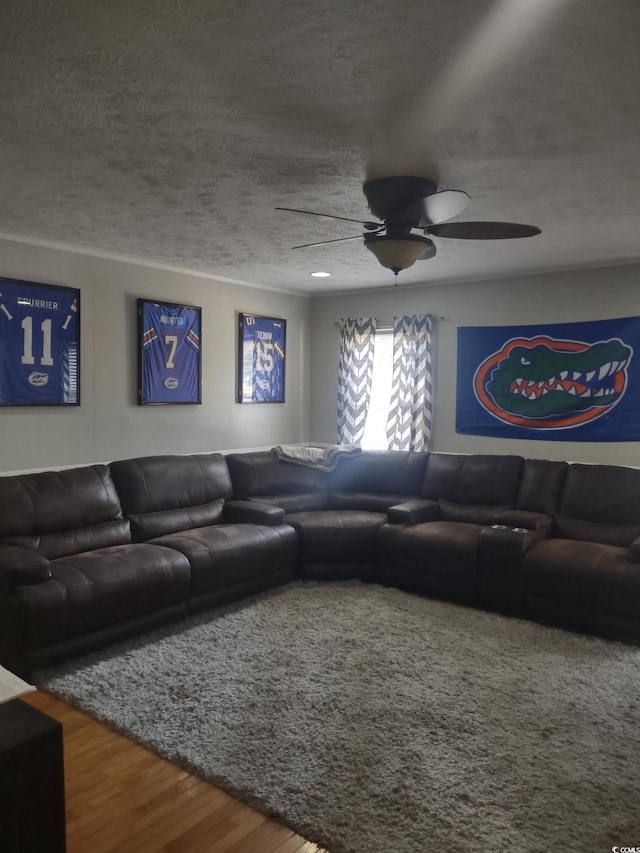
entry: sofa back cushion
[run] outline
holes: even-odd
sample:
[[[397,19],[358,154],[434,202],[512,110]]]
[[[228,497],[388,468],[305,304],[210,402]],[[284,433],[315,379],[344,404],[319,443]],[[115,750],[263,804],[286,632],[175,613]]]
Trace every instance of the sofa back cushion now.
[[[335,510],[344,509],[364,511],[369,512],[386,513],[390,507],[415,499],[416,495],[404,494],[395,494],[349,491],[351,492],[335,492],[330,494],[330,507]]]
[[[224,499],[221,498],[198,506],[166,510],[155,512],[138,514],[134,513],[129,516],[133,540],[138,542],[186,530],[218,524],[223,522],[223,515]]]
[[[348,508],[382,512],[392,505],[410,500],[420,495],[428,453],[424,452],[398,451],[363,451],[361,455],[343,459],[329,475],[331,506],[335,508]]]
[[[499,455],[431,453],[428,458],[422,492],[424,498],[468,505],[481,505],[514,507],[523,463],[522,456]]]
[[[575,464],[569,466],[557,521],[557,537],[597,542],[622,547],[629,547],[632,541],[640,535],[640,470],[619,466]]]
[[[558,510],[569,465],[565,462],[528,459],[524,461],[516,503],[516,509],[555,516]]]
[[[523,460],[520,456],[483,455],[479,454],[472,455],[441,453],[431,453],[427,461],[425,475],[422,487],[422,497],[438,501],[442,520],[485,525],[491,523],[495,515],[507,509],[514,508]]]
[[[328,505],[328,495],[323,492],[314,491],[310,492],[304,492],[271,494],[256,496],[249,496],[245,500],[269,504],[274,507],[280,507],[287,513],[291,513],[302,512],[327,509]]]
[[[220,453],[188,455],[164,455],[135,458],[111,463],[111,472],[120,497],[124,513],[130,518],[135,541],[140,541],[183,530],[215,524],[221,521],[224,501],[232,496],[231,480],[224,456]]]
[[[247,500],[255,499],[283,507],[286,512],[299,512],[327,508],[329,503],[327,489],[328,473],[317,468],[279,459],[273,451],[269,450],[226,455],[233,486],[233,494],[236,499]]]
[[[107,465],[93,465],[65,470],[0,478],[0,541],[34,550],[51,559],[119,544],[125,544],[131,541],[128,521],[124,519],[119,499]]]
[[[511,508],[509,505],[469,504],[465,504],[447,501],[440,499],[438,502],[442,520],[448,521],[486,526],[492,524],[497,515]]]

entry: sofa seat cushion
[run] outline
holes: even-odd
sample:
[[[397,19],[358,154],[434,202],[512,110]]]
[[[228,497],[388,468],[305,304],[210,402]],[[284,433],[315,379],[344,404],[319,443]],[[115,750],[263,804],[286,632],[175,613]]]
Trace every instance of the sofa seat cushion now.
[[[50,564],[51,578],[41,583],[17,588],[16,595],[20,603],[25,631],[26,649],[37,649],[60,641],[96,631],[180,604],[187,604],[190,574],[188,561],[179,552],[153,545],[134,545],[122,545],[53,560]]]
[[[523,565],[525,596],[529,598],[552,601],[573,607],[595,611],[614,599],[613,590],[617,585],[622,565],[630,566],[625,560],[629,553],[628,549],[606,544],[554,538],[541,541],[526,555]]]
[[[478,551],[478,542],[483,526],[476,524],[440,520],[397,529],[391,525],[384,532],[385,563],[391,568],[396,564],[419,574],[424,578],[440,578],[444,583],[435,585],[443,590],[450,584],[452,593],[461,584],[475,589],[477,573]]]
[[[482,525],[451,521],[431,521],[413,525],[385,524],[381,529],[378,538],[378,548],[380,556],[380,577],[382,582],[421,592],[466,600],[474,600],[478,592],[478,540],[483,529]]]
[[[286,516],[286,522],[294,527],[299,533],[301,541],[303,572],[305,566],[315,565],[364,564],[368,566],[377,563],[376,541],[378,530],[386,520],[386,513],[349,509],[290,514]]]
[[[292,576],[297,556],[298,542],[294,531],[287,525],[270,526],[253,524],[222,524],[188,530],[154,539],[152,543],[176,549],[188,558],[191,568],[191,582],[190,597],[195,598],[229,586],[288,570]]]

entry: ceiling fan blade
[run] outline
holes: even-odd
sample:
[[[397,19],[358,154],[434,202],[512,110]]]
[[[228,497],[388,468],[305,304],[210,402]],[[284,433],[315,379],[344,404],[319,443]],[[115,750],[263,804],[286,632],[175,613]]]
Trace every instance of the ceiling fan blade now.
[[[298,249],[319,246],[337,242],[339,242],[357,239],[362,239],[364,235],[355,235],[357,236],[346,237],[323,241],[300,245],[291,247],[293,249]]]
[[[417,260],[427,260],[433,258],[436,254],[436,248],[435,244],[431,243],[431,245],[426,247],[424,252]]]
[[[393,175],[391,176],[368,180],[363,185],[363,190],[369,209],[375,217],[383,221],[398,220],[404,210],[415,203],[435,193],[437,186],[432,180],[414,175]]]
[[[488,222],[463,222],[429,226],[424,229],[425,233],[439,237],[474,240],[508,239],[530,237],[540,234],[541,230],[535,226],[513,223],[486,221]]]
[[[299,213],[316,217],[321,219],[354,222],[363,225],[365,229],[370,230],[381,228],[381,223],[369,221],[365,221],[327,214],[320,213],[303,210],[280,207],[275,207],[276,210]]]
[[[464,211],[469,203],[471,197],[464,191],[446,190],[430,195],[415,202],[405,209],[402,215],[402,221],[415,227],[424,227],[444,222],[458,215]]]

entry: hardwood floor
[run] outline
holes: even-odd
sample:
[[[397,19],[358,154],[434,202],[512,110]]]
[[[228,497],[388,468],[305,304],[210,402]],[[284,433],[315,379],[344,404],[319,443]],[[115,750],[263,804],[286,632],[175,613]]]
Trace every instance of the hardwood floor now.
[[[280,824],[251,809],[229,795],[181,769],[44,691],[38,691],[22,699],[63,724],[66,795],[67,853],[329,853]]]

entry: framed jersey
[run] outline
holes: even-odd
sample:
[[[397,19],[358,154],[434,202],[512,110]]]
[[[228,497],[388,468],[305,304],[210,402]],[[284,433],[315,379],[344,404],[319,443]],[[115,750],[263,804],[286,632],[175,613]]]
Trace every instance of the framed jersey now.
[[[258,316],[252,314],[240,313],[238,321],[238,376],[237,399],[238,403],[284,403],[285,399],[286,320],[282,319]]]
[[[79,379],[80,361],[80,291],[73,288],[23,281],[0,277],[0,406],[80,405],[80,383]]]
[[[142,405],[155,404],[201,404],[201,308],[187,305],[138,299],[139,365],[138,403]]]

